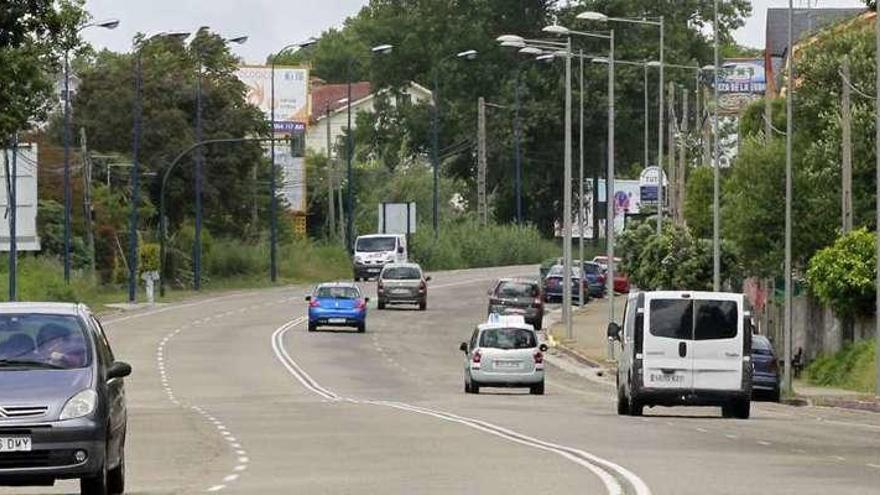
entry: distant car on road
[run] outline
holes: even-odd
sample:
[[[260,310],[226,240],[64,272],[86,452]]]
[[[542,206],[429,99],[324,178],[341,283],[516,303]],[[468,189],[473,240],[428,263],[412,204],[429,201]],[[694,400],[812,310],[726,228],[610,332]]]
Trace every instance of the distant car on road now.
[[[606,292],[605,273],[600,264],[593,262],[584,262],[582,266],[587,288],[591,297],[597,298],[604,297]]]
[[[2,303],[0,307],[0,442],[0,485],[36,485],[49,486],[59,479],[79,479],[83,495],[102,495],[123,493],[125,486],[125,445],[127,425],[127,412],[123,379],[131,373],[131,366],[121,361],[116,361],[103,328],[86,306],[78,304],[38,303]]]
[[[621,258],[615,257],[614,260],[614,276],[613,285],[615,293],[629,293],[631,288],[629,280],[627,275],[620,270]],[[597,256],[593,258],[593,262],[599,265],[603,269],[603,273],[607,278],[608,264],[608,260],[607,256]]]
[[[369,298],[363,296],[359,287],[351,282],[338,282],[319,285],[312,295],[306,296],[305,300],[309,303],[308,314],[308,331],[312,332],[323,326],[346,327],[355,327],[360,334],[366,331],[367,306]]]
[[[780,377],[778,359],[776,355],[771,342],[766,336],[760,335],[752,335],[751,359],[754,368],[752,381],[753,395],[761,395],[774,402],[778,402],[780,398]]]
[[[608,268],[608,257],[603,255],[593,257],[592,262],[596,263],[600,265],[605,272]],[[622,262],[621,258],[615,256],[614,260],[615,264],[615,268]]]
[[[408,261],[408,257],[406,236],[401,234],[374,234],[360,236],[355,240],[353,258],[353,273],[355,281],[377,277],[386,264],[395,262],[400,263]]]
[[[467,356],[464,363],[465,383],[465,392],[478,394],[481,387],[528,387],[532,395],[542,395],[544,391],[544,353],[547,349],[546,344],[539,344],[537,333],[521,316],[503,316],[493,315],[488,322],[480,325],[473,331],[470,341],[461,343],[460,350]]]
[[[488,314],[511,315],[518,315],[523,317],[525,322],[534,326],[535,330],[541,330],[543,325],[544,309],[544,303],[539,283],[535,280],[522,278],[505,278],[497,281],[489,291]]]
[[[544,299],[547,302],[562,301],[563,297],[564,277],[564,269],[562,265],[554,265],[544,279],[543,285]],[[571,273],[572,296],[572,301],[575,302],[579,300],[581,290],[586,290],[581,270],[577,265],[573,265]],[[589,301],[589,293],[585,292],[585,302]]]
[[[427,307],[428,288],[427,282],[431,280],[431,276],[425,276],[420,266],[414,263],[392,263],[385,265],[377,280],[378,309],[385,309],[387,304],[416,304],[423,312]]]

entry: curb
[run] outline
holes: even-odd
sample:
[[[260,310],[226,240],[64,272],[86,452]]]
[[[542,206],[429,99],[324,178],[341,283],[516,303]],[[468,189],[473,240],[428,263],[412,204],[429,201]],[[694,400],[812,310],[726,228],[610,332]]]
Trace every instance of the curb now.
[[[592,368],[599,368],[603,369],[608,367],[606,365],[592,358],[588,357],[572,348],[567,346],[554,338],[550,335],[548,335],[548,340],[551,344],[551,348],[553,348],[564,354],[578,362]]]

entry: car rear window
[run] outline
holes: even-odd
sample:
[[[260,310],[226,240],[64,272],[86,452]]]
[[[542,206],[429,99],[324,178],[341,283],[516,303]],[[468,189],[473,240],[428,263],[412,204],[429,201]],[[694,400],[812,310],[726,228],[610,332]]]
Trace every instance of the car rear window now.
[[[564,267],[561,265],[554,265],[548,273],[547,277],[564,277]],[[581,270],[576,266],[572,266],[571,274],[573,278],[580,278]]]
[[[752,353],[760,355],[772,355],[772,347],[769,341],[765,338],[760,338],[754,335],[752,342]]]
[[[585,273],[590,274],[601,274],[602,270],[601,266],[597,264],[591,263],[585,263],[584,265],[584,269]]]
[[[500,297],[516,298],[519,297],[537,297],[539,294],[539,290],[537,284],[527,282],[502,281],[496,289],[496,295]]]
[[[360,298],[360,293],[358,289],[354,287],[328,287],[319,287],[315,295],[320,298],[354,299]]]
[[[420,270],[414,267],[390,267],[385,269],[382,274],[382,278],[392,280],[421,279],[421,274]]]
[[[537,346],[537,339],[534,331],[517,328],[501,328],[497,329],[488,329],[483,331],[480,339],[480,343],[479,347],[486,348],[504,349],[505,350],[533,348]]]
[[[691,300],[671,299],[656,299],[650,301],[650,333],[655,336],[687,340],[692,339],[693,319],[693,305]]]
[[[694,302],[696,315],[694,329],[694,336],[696,340],[709,340],[730,339],[737,336],[739,319],[738,314],[738,304],[734,301],[706,300],[699,300]]]
[[[0,317],[0,369],[45,368],[73,369],[88,366],[90,362],[90,348],[84,328],[79,318],[74,316],[51,314],[7,314]]]

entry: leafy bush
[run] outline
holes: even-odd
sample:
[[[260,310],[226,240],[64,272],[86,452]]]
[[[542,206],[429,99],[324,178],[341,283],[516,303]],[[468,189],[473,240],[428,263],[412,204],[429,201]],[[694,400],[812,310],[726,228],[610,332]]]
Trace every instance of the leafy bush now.
[[[811,289],[821,302],[829,306],[842,317],[849,317],[857,315],[868,315],[873,312],[875,300],[875,269],[876,259],[874,234],[863,227],[838,238],[832,245],[817,252],[810,261],[807,273],[807,280]]]
[[[433,231],[428,225],[420,227],[412,239],[411,253],[413,258],[429,270],[455,269],[537,263],[551,256],[558,255],[560,250],[556,243],[542,237],[539,231],[533,226],[495,225],[482,226],[474,218],[465,218],[460,221],[447,223],[442,226],[439,239],[434,239]]]
[[[851,344],[836,354],[820,356],[807,367],[806,372],[808,381],[817,385],[839,387],[869,393],[874,391],[876,386],[876,373],[875,362],[876,344],[872,339]]]

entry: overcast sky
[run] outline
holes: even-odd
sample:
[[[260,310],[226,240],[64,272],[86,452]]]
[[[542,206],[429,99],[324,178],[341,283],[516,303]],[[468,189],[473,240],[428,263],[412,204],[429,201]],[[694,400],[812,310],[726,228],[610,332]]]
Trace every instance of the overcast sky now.
[[[301,41],[318,34],[330,27],[340,27],[346,17],[355,14],[369,0],[87,0],[87,8],[96,19],[119,18],[122,24],[116,30],[90,29],[83,35],[99,48],[106,47],[116,51],[126,51],[130,48],[132,37],[136,32],[153,33],[170,30],[193,31],[204,24],[225,36],[249,35],[250,39],[244,46],[234,46],[235,52],[250,63],[262,63],[267,55],[289,43]],[[746,46],[763,47],[767,7],[787,7],[788,0],[753,0],[753,15],[736,35],[738,41]],[[811,0],[814,7],[856,7],[865,5],[859,0]],[[806,6],[806,0],[795,0],[795,6]]]

